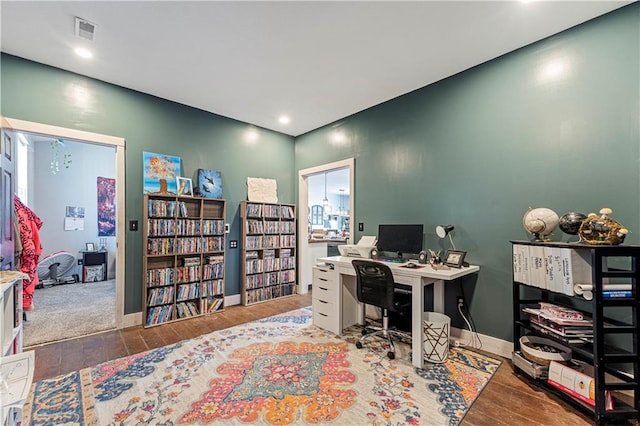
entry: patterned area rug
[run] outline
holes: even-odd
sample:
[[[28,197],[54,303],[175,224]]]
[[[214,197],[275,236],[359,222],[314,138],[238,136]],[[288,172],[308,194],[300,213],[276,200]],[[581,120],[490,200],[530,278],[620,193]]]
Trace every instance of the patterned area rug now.
[[[409,362],[409,345],[397,345],[396,360],[388,360],[383,343],[358,350],[354,344],[360,333],[354,326],[344,340],[311,325],[311,308],[305,308],[223,330],[165,347],[112,361],[34,384],[24,410],[25,425],[198,425],[219,422],[226,424],[253,424],[416,425],[457,425],[500,365],[500,361],[465,349],[451,349],[447,362],[416,370]]]

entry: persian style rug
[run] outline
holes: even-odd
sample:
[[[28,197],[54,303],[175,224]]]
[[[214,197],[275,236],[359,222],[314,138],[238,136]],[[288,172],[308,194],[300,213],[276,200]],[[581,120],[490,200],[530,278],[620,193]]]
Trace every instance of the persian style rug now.
[[[500,365],[500,361],[465,349],[452,348],[446,363],[429,365],[424,369],[417,369],[410,364],[408,345],[397,345],[397,359],[388,360],[383,340],[371,339],[363,349],[357,349],[354,344],[361,330],[353,326],[344,340],[311,324],[312,313],[310,307],[212,333],[157,349],[115,360],[51,379],[34,383],[24,410],[24,425],[158,425],[253,424],[414,425],[457,425]]]

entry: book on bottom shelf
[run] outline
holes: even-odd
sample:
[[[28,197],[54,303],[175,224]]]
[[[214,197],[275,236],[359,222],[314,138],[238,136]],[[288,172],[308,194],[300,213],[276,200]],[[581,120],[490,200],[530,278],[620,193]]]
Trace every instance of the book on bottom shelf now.
[[[591,406],[595,406],[595,379],[588,374],[579,371],[555,361],[551,361],[549,367],[547,383],[576,399]],[[613,410],[613,399],[610,391],[605,391],[605,410]]]
[[[222,298],[210,298],[206,300],[207,306],[207,312],[209,313],[214,312],[221,309],[223,306],[224,299]]]

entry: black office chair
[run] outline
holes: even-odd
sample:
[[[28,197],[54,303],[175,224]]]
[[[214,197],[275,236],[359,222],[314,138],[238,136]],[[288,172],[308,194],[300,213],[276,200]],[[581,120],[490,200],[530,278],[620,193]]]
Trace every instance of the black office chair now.
[[[362,332],[363,336],[355,343],[358,349],[363,348],[363,341],[371,336],[380,336],[387,339],[389,345],[388,358],[395,359],[395,347],[391,338],[399,339],[411,339],[411,335],[394,329],[389,328],[389,312],[407,312],[411,306],[411,293],[401,292],[396,290],[392,272],[388,266],[378,262],[363,260],[352,260],[356,272],[357,282],[357,298],[362,303],[382,308],[382,327],[374,327],[366,325]]]

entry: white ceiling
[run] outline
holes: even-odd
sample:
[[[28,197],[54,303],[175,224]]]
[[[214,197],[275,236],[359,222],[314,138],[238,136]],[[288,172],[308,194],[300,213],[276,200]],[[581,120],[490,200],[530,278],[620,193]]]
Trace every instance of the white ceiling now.
[[[2,1],[0,5],[2,51],[287,134],[296,136],[444,78],[620,7],[633,1],[492,1],[340,2],[336,1],[236,2],[208,1],[70,1]],[[90,44],[74,36],[74,16],[78,16],[98,25],[95,41]],[[95,54],[92,60],[80,59],[71,49],[82,44],[89,45]],[[282,113],[291,116],[291,123],[283,126],[277,120]]]

